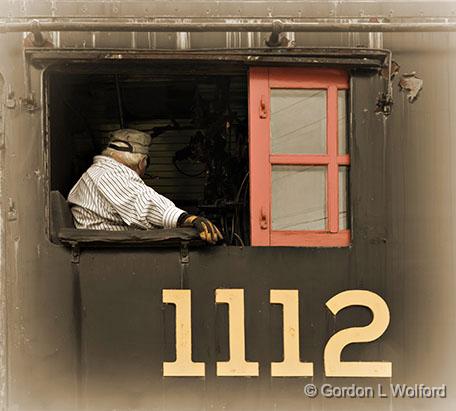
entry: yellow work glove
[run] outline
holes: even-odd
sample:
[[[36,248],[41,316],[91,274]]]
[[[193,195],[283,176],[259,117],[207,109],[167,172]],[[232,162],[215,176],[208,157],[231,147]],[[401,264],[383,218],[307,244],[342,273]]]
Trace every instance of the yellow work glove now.
[[[210,243],[214,244],[223,239],[221,232],[219,230],[212,222],[205,218],[194,215],[188,215],[183,221],[181,226],[193,227],[197,229],[201,239]]]

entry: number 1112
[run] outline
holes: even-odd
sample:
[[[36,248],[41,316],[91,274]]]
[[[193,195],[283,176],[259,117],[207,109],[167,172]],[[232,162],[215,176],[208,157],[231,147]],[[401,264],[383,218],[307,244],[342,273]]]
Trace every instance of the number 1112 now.
[[[329,339],[324,350],[324,368],[326,377],[392,377],[392,362],[367,362],[341,361],[341,352],[348,344],[371,342],[380,337],[388,327],[390,315],[387,303],[378,295],[368,290],[346,290],[334,296],[325,303],[334,316],[342,309],[352,306],[364,306],[371,310],[373,317],[371,323],[362,327],[354,327],[340,330]],[[313,362],[301,362],[300,357],[299,296],[298,290],[270,289],[270,303],[283,305],[283,362],[271,362],[271,377],[313,377]],[[215,289],[215,303],[228,305],[229,325],[229,344],[230,360],[216,362],[216,376],[249,377],[259,376],[259,363],[245,360],[244,289]],[[187,289],[163,289],[163,303],[176,305],[176,361],[163,363],[163,377],[205,377],[205,363],[192,361],[191,291]]]

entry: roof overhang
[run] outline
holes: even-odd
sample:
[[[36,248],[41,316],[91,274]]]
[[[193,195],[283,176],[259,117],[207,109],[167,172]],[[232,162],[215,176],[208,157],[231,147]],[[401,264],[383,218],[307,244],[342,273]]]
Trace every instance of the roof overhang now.
[[[25,48],[25,54],[29,62],[37,68],[46,68],[50,66],[61,67],[78,66],[96,63],[100,69],[112,70],[114,65],[117,72],[121,68],[130,69],[133,62],[136,68],[160,62],[167,64],[178,63],[194,64],[199,66],[203,64],[231,67],[244,67],[264,65],[271,66],[277,65],[284,66],[290,65],[313,66],[332,66],[357,69],[377,70],[383,67],[391,54],[389,50],[381,49],[355,48],[289,48],[223,49],[196,49],[178,50],[120,49],[83,49]]]

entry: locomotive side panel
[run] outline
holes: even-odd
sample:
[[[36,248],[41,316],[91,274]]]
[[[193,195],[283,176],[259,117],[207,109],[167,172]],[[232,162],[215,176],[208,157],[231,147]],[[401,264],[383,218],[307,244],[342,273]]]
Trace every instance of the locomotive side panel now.
[[[1,39],[0,57],[0,71],[4,77],[6,93],[2,102],[4,108],[5,142],[2,152],[3,159],[2,222],[4,233],[1,246],[5,248],[5,258],[2,264],[6,277],[5,292],[7,307],[7,335],[8,371],[4,375],[8,384],[9,406],[21,409],[32,409],[37,406],[43,409],[72,409],[76,401],[76,363],[73,312],[73,280],[69,251],[51,244],[46,233],[48,225],[47,205],[47,164],[45,160],[42,127],[41,72],[32,70],[30,79],[32,88],[38,101],[39,110],[27,111],[27,93],[25,76],[29,74],[25,67],[21,50],[22,36],[18,34]]]
[[[455,78],[456,68],[455,35],[422,33],[373,35],[296,33],[297,46],[365,45],[390,47],[404,74],[415,70],[425,83],[419,99],[411,105],[395,86],[393,113],[386,121],[374,114],[378,78],[360,78],[355,86],[358,109],[353,114],[356,139],[353,146],[352,184],[354,225],[354,246],[349,250],[218,248],[190,251],[189,265],[181,266],[179,250],[82,250],[77,272],[69,249],[48,242],[48,220],[49,168],[42,117],[47,115],[42,101],[41,70],[31,69],[31,88],[40,107],[32,112],[27,105],[27,71],[22,55],[22,35],[2,34],[0,52],[0,72],[4,80],[5,143],[3,155],[1,204],[4,256],[1,262],[7,308],[9,406],[13,409],[69,410],[96,404],[99,409],[122,408],[173,409],[274,407],[281,409],[336,409],[371,406],[374,402],[307,400],[302,391],[307,379],[270,378],[270,361],[281,361],[281,309],[268,303],[270,289],[295,289],[300,290],[301,360],[314,362],[316,382],[330,381],[323,379],[323,350],[329,336],[339,329],[369,322],[369,312],[354,309],[334,319],[323,304],[337,292],[353,287],[374,290],[388,302],[392,322],[380,341],[347,347],[343,359],[393,361],[393,382],[450,386],[447,399],[427,402],[432,409],[448,409],[454,401],[454,351],[454,257],[454,158]],[[214,4],[182,2],[56,2],[56,15],[155,15],[199,16],[209,11],[209,15],[337,16],[372,15],[409,17],[451,15],[455,5],[448,1],[435,6],[434,2],[311,2],[302,9],[300,2],[218,2]],[[161,302],[161,288],[188,288],[192,290],[194,361],[206,361],[206,379],[162,377],[161,362],[174,360],[174,308]],[[244,288],[245,298],[247,359],[260,362],[260,377],[244,378],[215,377],[216,362],[228,359],[228,314],[225,304],[214,304],[215,288]],[[63,33],[51,38],[62,46],[95,47],[119,45],[175,49],[178,44],[176,33],[122,34]],[[193,47],[262,46],[268,34],[235,36],[191,34],[190,43]],[[20,15],[51,14],[49,2],[3,2],[4,15]],[[412,409],[416,404],[407,401],[375,401],[376,408]],[[75,279],[79,271],[81,284]]]

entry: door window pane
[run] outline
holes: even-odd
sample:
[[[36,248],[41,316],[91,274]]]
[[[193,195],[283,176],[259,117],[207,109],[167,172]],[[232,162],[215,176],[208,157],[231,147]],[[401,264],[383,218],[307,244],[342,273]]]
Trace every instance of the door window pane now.
[[[275,154],[322,154],[326,153],[326,90],[292,89],[271,89],[271,152]]]
[[[348,140],[347,125],[348,127],[347,118],[347,94],[346,90],[338,90],[338,148],[339,154],[348,154]]]
[[[349,167],[345,166],[340,166],[339,169],[339,230],[344,230],[349,228],[349,216],[348,197],[349,171]]]
[[[272,230],[325,230],[327,221],[326,202],[326,167],[317,166],[279,165],[272,165]]]

